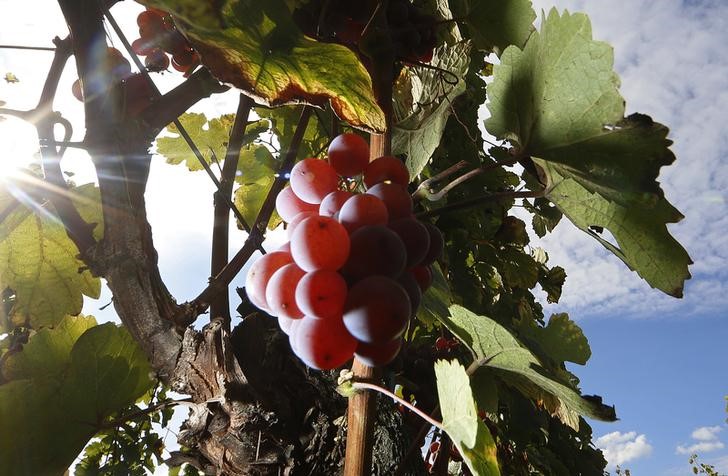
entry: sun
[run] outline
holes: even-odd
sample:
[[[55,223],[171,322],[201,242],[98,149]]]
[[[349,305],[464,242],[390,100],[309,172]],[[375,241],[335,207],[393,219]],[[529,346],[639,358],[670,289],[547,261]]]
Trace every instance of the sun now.
[[[15,118],[4,116],[0,116],[0,179],[6,179],[17,175],[19,171],[27,167],[34,162],[37,162],[39,148],[37,134],[34,126]]]

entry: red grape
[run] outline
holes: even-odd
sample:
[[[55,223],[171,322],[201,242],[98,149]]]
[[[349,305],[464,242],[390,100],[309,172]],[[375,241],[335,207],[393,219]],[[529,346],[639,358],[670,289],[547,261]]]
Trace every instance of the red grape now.
[[[292,319],[282,316],[278,316],[277,320],[280,328],[287,335],[291,335],[296,323],[301,321],[301,319]]]
[[[276,316],[286,317],[292,319],[298,319],[302,318],[304,314],[299,308],[296,303],[295,294],[296,287],[301,279],[306,274],[294,263],[290,263],[277,270],[271,277],[266,287],[265,297],[272,314]]]
[[[291,252],[296,263],[304,270],[308,272],[319,270],[326,270],[335,271],[342,267],[349,256],[350,240],[346,229],[335,220],[329,217],[312,216],[303,220],[295,229],[291,238]]]
[[[430,247],[430,235],[426,227],[420,222],[413,217],[409,217],[390,222],[388,227],[396,233],[404,243],[407,255],[406,266],[408,268],[416,265],[422,261],[427,254]]]
[[[412,314],[411,317],[415,316],[421,302],[422,296],[422,292],[414,276],[410,273],[404,272],[397,280],[397,281],[407,293],[410,300]]]
[[[146,57],[145,61],[145,65],[149,71],[157,72],[166,70],[169,67],[170,63],[169,57],[167,56],[165,52],[160,49],[155,49]]]
[[[346,201],[339,212],[339,222],[351,233],[364,226],[371,225],[383,225],[387,223],[388,219],[388,212],[385,204],[378,198],[372,195],[363,194],[359,194],[352,197]]]
[[[409,184],[409,174],[407,169],[403,162],[396,157],[388,156],[384,156],[376,159],[368,164],[364,172],[364,182],[368,189],[380,182],[390,181],[405,187]]]
[[[341,208],[348,199],[355,195],[353,192],[337,190],[330,193],[324,197],[319,207],[319,214],[322,216],[334,217],[335,214],[340,211]]]
[[[297,163],[290,172],[290,185],[296,195],[301,199],[306,202],[314,204],[320,204],[324,197],[338,188],[338,184],[339,178],[335,171],[328,162],[313,158],[307,158]]]
[[[338,272],[321,270],[308,273],[299,281],[295,291],[296,303],[305,315],[322,319],[330,319],[341,318],[347,293],[347,286],[342,276]]]
[[[407,271],[413,275],[423,293],[432,285],[433,279],[433,275],[430,266],[417,266]]]
[[[406,329],[411,313],[411,307],[406,291],[393,279],[383,276],[371,276],[360,281],[349,290],[343,318],[344,324],[349,332],[359,341],[371,344],[383,344],[400,336]]]
[[[131,46],[133,51],[138,55],[142,56],[146,56],[155,51],[158,47],[155,41],[148,39],[142,38],[138,38],[132,42]]]
[[[342,365],[352,358],[358,342],[350,334],[340,320],[321,320],[308,317],[304,317],[300,322],[295,331],[295,342],[293,349],[296,355],[308,366],[316,369],[325,370],[333,369]]]
[[[405,269],[406,251],[401,239],[391,230],[383,226],[367,226],[358,230],[351,235],[350,255],[342,271],[346,278],[355,281],[373,275],[380,275],[396,277]]]
[[[72,85],[72,92],[75,98],[80,101],[83,102],[84,98],[83,97],[83,92],[81,83],[80,79],[76,79]]]
[[[280,216],[285,222],[290,223],[296,215],[302,212],[318,212],[318,206],[316,205],[305,202],[296,196],[291,187],[286,187],[276,196],[276,210]]]
[[[331,143],[328,149],[328,161],[339,175],[346,177],[353,177],[362,173],[369,162],[369,146],[365,139],[354,133],[347,133],[336,136]]]
[[[149,10],[145,10],[138,14],[137,19],[137,24],[139,28],[163,26],[163,15],[156,11]]]
[[[355,353],[355,356],[363,363],[371,367],[383,366],[393,361],[400,351],[402,344],[402,338],[397,338],[382,345],[373,345],[361,342],[358,343]]]
[[[246,293],[253,304],[264,311],[269,311],[269,307],[266,300],[266,287],[272,275],[280,268],[292,262],[293,259],[290,253],[278,251],[266,254],[253,263],[248,272],[245,284]]]
[[[412,215],[413,207],[412,199],[406,188],[394,183],[379,183],[369,189],[366,193],[374,196],[383,201],[387,208],[389,216],[389,220],[394,220]]]

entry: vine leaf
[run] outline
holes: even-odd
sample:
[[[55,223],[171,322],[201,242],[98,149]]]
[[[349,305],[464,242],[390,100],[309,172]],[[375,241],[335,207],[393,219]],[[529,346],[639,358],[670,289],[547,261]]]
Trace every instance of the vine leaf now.
[[[544,20],[541,33],[534,33],[523,50],[511,46],[501,56],[501,65],[496,66],[494,82],[489,88],[491,117],[486,122],[486,129],[497,138],[510,140],[520,154],[530,156],[545,173],[546,187],[545,196],[578,227],[591,235],[625,262],[651,285],[673,296],[681,297],[685,279],[691,278],[687,266],[692,263],[686,251],[669,234],[666,224],[678,222],[683,216],[666,201],[657,179],[661,167],[672,163],[675,159],[667,139],[668,128],[636,113],[624,119],[624,101],[618,91],[619,79],[613,71],[613,54],[610,45],[592,40],[590,21],[585,15],[565,13],[561,16],[554,8]],[[617,240],[616,245],[601,237],[589,227],[607,228]]]
[[[452,302],[452,297],[448,282],[443,273],[438,263],[433,263],[431,267],[433,275],[433,283],[423,295],[421,304],[417,312],[418,319],[428,326],[431,325],[442,317],[448,314],[448,309]]]
[[[16,296],[8,317],[10,322],[0,322],[0,333],[9,332],[8,326],[29,326],[35,328],[54,325],[66,315],[74,315],[81,312],[84,295],[97,299],[100,293],[100,280],[92,275],[78,257],[78,249],[67,235],[64,227],[55,216],[55,211],[50,203],[37,204],[28,202],[29,206],[20,206],[0,224],[0,282],[4,288],[10,288]],[[97,188],[89,184],[71,190],[72,201],[86,222],[97,224],[94,230],[95,239],[100,239],[103,235],[101,208]]]
[[[0,387],[0,435],[4,435],[0,445],[0,460],[17,474],[62,474],[71,464],[105,419],[114,412],[133,403],[151,387],[150,368],[146,358],[126,330],[109,323],[97,326],[93,317],[66,317],[54,328],[44,328],[37,332],[21,351],[8,357],[0,371],[5,381]]]
[[[604,421],[616,421],[615,407],[604,405],[599,397],[586,397],[581,395],[574,385],[565,383],[563,376],[546,369],[532,351],[519,342],[507,329],[488,317],[477,315],[467,309],[454,304],[450,309],[450,316],[441,318],[450,331],[470,349],[477,361],[483,361],[482,367],[475,372],[492,372],[508,384],[523,390],[525,394],[536,400],[544,400],[544,395],[548,396],[553,402],[550,409],[553,415],[568,417],[564,422],[568,424],[573,423],[572,416],[576,413]]]
[[[269,124],[269,130],[278,138],[278,143],[287,146],[294,134],[300,118],[303,107],[286,107],[268,108],[258,107],[254,111]],[[328,145],[330,133],[322,125],[322,121],[331,124],[332,114],[322,111],[315,111],[320,120],[308,121],[299,149],[299,157],[314,157],[319,155]]]
[[[186,113],[179,117],[179,121],[197,146],[208,165],[212,162],[213,154],[219,162],[224,160],[231,127],[234,121],[234,115],[224,115],[217,118],[209,119],[202,113]],[[176,135],[171,137],[159,137],[156,142],[157,148],[157,153],[165,157],[168,163],[175,165],[182,163],[191,171],[199,171],[204,169],[183,138],[179,135],[179,131],[174,124],[170,124],[165,131]]]
[[[239,165],[239,172],[235,180],[240,184],[234,194],[234,203],[240,211],[248,224],[253,224],[263,204],[274,181],[277,170],[276,161],[268,149],[261,145],[255,145],[242,150]],[[273,229],[281,223],[280,217],[275,212],[269,223],[269,228]]]
[[[476,48],[481,50],[502,52],[510,45],[523,46],[533,31],[533,23],[536,18],[536,14],[533,9],[530,0],[512,0],[508,1],[496,0],[466,0],[468,14],[465,18],[465,23]]]
[[[521,327],[520,331],[526,340],[535,344],[552,360],[558,364],[570,361],[584,366],[591,356],[591,350],[587,339],[582,330],[575,322],[570,320],[569,315],[565,313],[559,313],[551,316],[546,327],[539,327],[533,320],[529,320],[527,325]]]
[[[318,42],[303,35],[293,22],[289,5],[283,0],[270,0],[263,2],[252,2],[245,0],[231,0],[223,4],[219,12],[224,28],[210,28],[214,15],[200,15],[184,12],[183,16],[187,23],[179,25],[201,56],[204,63],[218,80],[231,84],[253,96],[259,102],[272,106],[301,102],[322,106],[329,101],[338,116],[353,126],[381,133],[385,127],[384,114],[375,99],[371,78],[353,51],[341,45]],[[175,13],[189,3],[189,0],[155,0],[154,5]]]
[[[394,86],[393,96],[394,122],[392,138],[392,151],[394,155],[403,154],[407,156],[406,164],[411,177],[417,176],[427,164],[433,153],[440,143],[446,124],[452,112],[451,103],[466,90],[465,77],[469,68],[471,46],[470,42],[464,41],[451,46],[444,44],[436,49],[430,64],[447,72],[427,68],[415,67],[406,68],[400,75]]]
[[[435,364],[435,371],[439,401],[442,415],[444,429],[457,447],[468,467],[473,473],[482,476],[496,476],[500,475],[497,459],[497,451],[495,443],[488,429],[478,416],[478,412],[470,385],[470,380],[463,366],[456,361],[439,360]]]

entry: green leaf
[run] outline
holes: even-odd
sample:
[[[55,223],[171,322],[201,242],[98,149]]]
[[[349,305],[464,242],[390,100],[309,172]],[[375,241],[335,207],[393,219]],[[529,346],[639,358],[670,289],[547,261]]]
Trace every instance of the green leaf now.
[[[179,117],[180,122],[197,146],[206,163],[210,164],[214,156],[219,162],[223,162],[226,154],[226,150],[230,132],[234,119],[233,115],[224,115],[218,118],[208,119],[204,114],[196,113],[186,113]],[[173,123],[167,127],[167,132],[177,135],[173,137],[159,137],[156,142],[158,154],[163,155],[170,164],[179,164],[184,162],[186,167],[191,171],[199,171],[204,169],[184,139],[179,135],[179,131]]]
[[[14,378],[0,386],[0,459],[10,475],[41,474],[63,474],[105,419],[115,411],[134,403],[150,386],[150,368],[145,356],[125,329],[109,323],[96,327],[91,317],[66,317],[55,329],[41,329],[21,351],[9,357],[1,370],[4,376]]]
[[[561,267],[557,266],[544,272],[545,266],[543,266],[538,281],[542,288],[547,294],[547,301],[550,303],[557,303],[561,297],[562,289],[566,279],[566,275],[565,270]]]
[[[287,107],[267,108],[259,107],[254,110],[261,118],[265,118],[270,124],[270,130],[277,138],[282,147],[287,147],[294,134],[302,111],[302,107]],[[298,157],[312,157],[319,156],[321,152],[326,150],[331,135],[325,125],[321,123],[331,124],[333,116],[330,112],[315,110],[316,117],[308,121],[299,149]]]
[[[494,476],[501,475],[498,466],[496,445],[488,429],[480,419],[470,386],[470,380],[463,366],[456,361],[451,362],[440,360],[435,363],[435,371],[439,401],[443,420],[443,427],[460,452],[469,469],[475,474],[481,476]]]
[[[0,322],[0,333],[7,332],[9,327],[24,325],[36,328],[55,325],[64,315],[74,315],[80,313],[83,303],[83,294],[97,299],[100,292],[100,280],[92,276],[78,256],[78,250],[67,234],[65,229],[55,216],[55,211],[49,203],[31,205],[32,209],[20,205],[0,226],[0,284],[15,291],[15,300],[9,315],[10,322]],[[94,235],[98,240],[103,236],[102,217],[98,191],[93,184],[71,189],[72,201],[87,222],[96,224]]]
[[[220,13],[225,28],[210,28],[214,15],[197,16],[190,14],[183,15],[188,23],[180,26],[200,54],[206,67],[221,81],[235,86],[253,95],[260,102],[272,106],[301,102],[320,105],[330,102],[339,117],[355,127],[380,132],[385,128],[384,114],[375,99],[370,76],[353,51],[341,45],[316,41],[303,35],[293,22],[289,6],[282,0],[269,0],[265,2],[251,2],[247,0],[230,0],[221,7]],[[157,0],[154,4],[171,11],[189,4],[189,0]]]
[[[433,282],[431,286],[423,295],[421,304],[417,312],[418,319],[427,325],[431,325],[449,313],[448,309],[452,302],[452,297],[447,279],[445,277],[438,263],[433,263],[431,267],[433,276]]]
[[[393,95],[394,123],[392,138],[392,154],[403,154],[407,156],[406,164],[412,178],[419,175],[440,143],[447,122],[452,112],[452,102],[466,90],[465,79],[470,62],[471,42],[461,42],[451,46],[445,44],[437,48],[430,63],[432,67],[440,68],[448,73],[429,68],[413,67],[406,68],[395,83]]]
[[[278,167],[275,160],[270,152],[265,146],[255,145],[242,150],[239,165],[240,172],[235,180],[240,184],[234,194],[234,203],[245,219],[248,225],[252,226],[266,198],[275,179],[275,175]],[[281,221],[275,212],[269,223],[269,228],[275,228]]]
[[[523,46],[533,31],[533,23],[536,18],[536,14],[532,8],[530,0],[469,0],[468,14],[465,19],[465,23],[477,49],[489,51],[503,52],[510,45]]]
[[[567,313],[559,313],[551,316],[546,327],[537,326],[532,320],[530,325],[524,326],[521,331],[527,339],[533,341],[550,359],[559,364],[567,361],[585,365],[591,356],[591,351],[588,341],[580,327],[574,322],[570,320]]]
[[[656,179],[662,166],[671,164],[675,158],[670,150],[666,127],[655,123],[647,116],[635,114],[624,119],[624,101],[618,91],[619,79],[613,71],[613,52],[607,44],[592,40],[590,21],[585,15],[564,13],[561,17],[554,8],[544,21],[541,33],[532,36],[522,51],[515,47],[507,48],[495,70],[495,80],[489,89],[491,117],[486,121],[487,130],[495,136],[512,142],[520,154],[533,157],[534,162],[544,170],[547,181],[546,196],[578,227],[593,236],[652,285],[673,296],[681,296],[685,280],[689,278],[688,265],[692,263],[687,253],[668,233],[666,224],[679,221],[683,216],[666,201]],[[619,243],[613,245],[590,230],[590,226],[607,228]]]
[[[616,421],[616,415],[613,407],[602,404],[600,399],[580,395],[577,389],[564,383],[560,377],[547,371],[535,355],[512,335],[507,329],[488,317],[476,315],[467,309],[454,304],[450,309],[450,316],[442,318],[443,324],[474,353],[475,359],[483,361],[482,368],[476,372],[487,371],[493,372],[507,383],[522,388],[535,398],[541,399],[540,391],[558,399],[558,406],[552,413],[575,412],[598,420],[609,421]],[[519,385],[525,381],[528,385]]]
[[[534,200],[533,206],[527,200],[523,200],[524,208],[533,214],[532,225],[535,232],[538,236],[542,238],[548,233],[552,231],[560,221],[563,215],[559,209],[551,204],[547,199],[539,197]]]

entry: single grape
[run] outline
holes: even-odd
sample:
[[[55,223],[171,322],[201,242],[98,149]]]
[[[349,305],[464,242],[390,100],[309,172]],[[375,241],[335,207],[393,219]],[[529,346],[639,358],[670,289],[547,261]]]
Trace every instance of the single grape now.
[[[379,183],[368,189],[366,193],[374,196],[383,201],[388,211],[388,216],[390,221],[406,217],[412,215],[413,207],[412,199],[406,188],[394,183]]]
[[[160,49],[154,49],[145,59],[145,65],[149,71],[154,72],[158,72],[166,70],[169,67],[170,63],[169,57],[167,56],[165,52]]]
[[[385,366],[394,360],[400,351],[402,344],[402,338],[400,337],[381,345],[375,345],[359,342],[354,355],[363,363],[371,367]]]
[[[343,321],[346,328],[357,340],[371,344],[383,344],[400,336],[406,329],[411,313],[411,307],[406,291],[393,279],[383,276],[371,276],[360,281],[349,290],[344,312]]]
[[[137,19],[137,24],[139,28],[144,28],[150,26],[161,26],[163,23],[163,15],[159,14],[158,11],[146,10],[138,14]]]
[[[411,317],[414,317],[420,305],[422,297],[422,292],[414,276],[410,273],[405,272],[397,278],[397,281],[407,293],[410,300],[411,308]]]
[[[291,187],[286,187],[276,196],[276,210],[280,216],[285,222],[290,223],[296,215],[302,212],[313,212],[318,213],[318,206],[316,205],[305,202],[296,196]]]
[[[292,237],[295,230],[298,225],[305,219],[313,216],[317,216],[315,212],[309,211],[305,211],[296,215],[287,226],[287,235],[289,239]]]
[[[277,251],[264,255],[252,264],[248,272],[245,283],[246,292],[251,302],[257,307],[267,312],[270,311],[266,298],[266,287],[271,277],[277,270],[293,261],[292,255],[289,253]]]
[[[83,97],[83,92],[81,83],[80,79],[76,79],[72,85],[72,93],[77,100],[83,102],[84,98]]]
[[[389,217],[386,205],[380,199],[375,196],[366,194],[357,194],[350,198],[344,203],[339,212],[339,222],[351,233],[364,226],[375,225],[385,225],[388,221]]]
[[[369,162],[369,146],[365,139],[354,133],[347,133],[339,135],[333,139],[328,149],[328,161],[338,174],[345,177],[353,177],[362,173]]]
[[[312,216],[301,221],[294,231],[291,238],[291,249],[294,260],[302,269],[308,272],[319,270],[326,270],[335,271],[342,267],[349,256],[350,242],[349,236],[345,228],[335,220],[329,217]]]
[[[322,319],[341,319],[347,294],[347,284],[339,272],[321,270],[308,273],[299,281],[295,291],[296,302],[299,308],[305,315]]]
[[[406,167],[402,161],[395,157],[389,156],[384,156],[376,159],[368,164],[364,172],[364,182],[367,188],[371,188],[378,183],[389,181],[405,187],[409,184],[409,173]]]
[[[407,272],[413,275],[423,293],[432,285],[433,279],[433,274],[430,266],[421,265],[412,268]]]
[[[389,223],[388,227],[396,233],[404,243],[407,255],[406,267],[410,268],[418,264],[424,259],[428,252],[430,247],[430,235],[425,225],[413,217],[409,217],[400,219]]]
[[[336,368],[342,365],[352,358],[358,342],[346,329],[340,320],[322,320],[308,317],[304,317],[300,322],[295,331],[295,344],[293,348],[294,352],[307,366],[321,370],[328,370]]]
[[[442,233],[436,226],[430,223],[423,223],[427,229],[430,236],[430,246],[427,253],[420,263],[422,265],[429,265],[441,257],[444,245],[444,239]]]
[[[354,196],[354,193],[347,191],[337,190],[325,196],[320,205],[318,211],[321,216],[333,217],[339,212],[341,208],[348,199]]]
[[[290,263],[277,270],[271,277],[266,287],[266,301],[271,311],[271,315],[286,317],[292,319],[299,319],[305,315],[299,308],[296,303],[295,295],[296,287],[301,279],[306,274],[294,263]]]
[[[296,195],[301,199],[306,202],[314,204],[320,204],[324,197],[338,188],[338,176],[335,171],[328,162],[313,158],[307,158],[297,163],[290,172],[290,185]]]
[[[131,46],[133,51],[138,55],[142,56],[146,56],[158,49],[156,42],[149,39],[142,38],[138,38],[132,42]]]
[[[406,251],[402,240],[391,230],[383,226],[367,226],[359,229],[351,235],[350,255],[341,273],[353,282],[372,275],[380,275],[392,277],[398,276],[404,269],[406,261]]]
[[[290,336],[291,330],[295,323],[302,319],[292,319],[281,316],[277,317],[279,327],[285,334]]]

